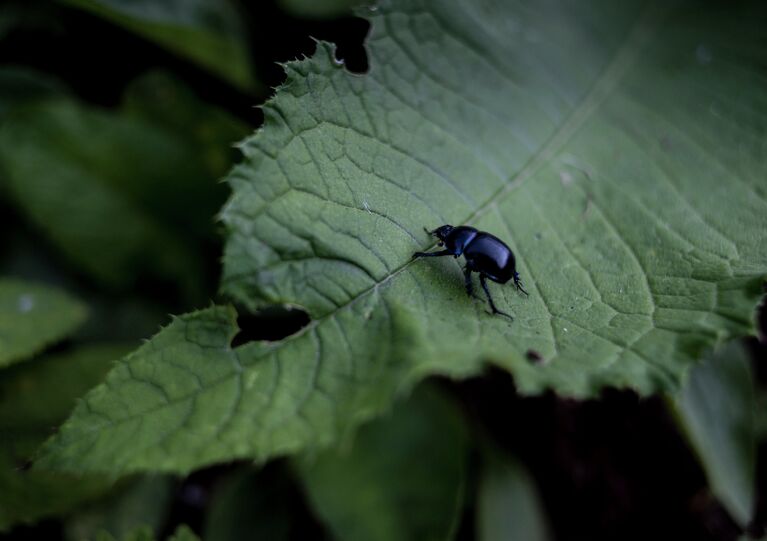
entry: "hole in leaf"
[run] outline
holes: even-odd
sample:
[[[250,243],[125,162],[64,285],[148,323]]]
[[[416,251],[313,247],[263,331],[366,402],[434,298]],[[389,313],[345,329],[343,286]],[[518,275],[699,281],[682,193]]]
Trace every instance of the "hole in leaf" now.
[[[231,342],[231,347],[237,347],[252,341],[275,341],[280,340],[297,332],[310,322],[310,317],[306,311],[296,307],[272,306],[253,314],[242,311],[237,320],[240,331]]]
[[[341,21],[341,24],[345,24],[345,32],[338,35],[337,42],[337,50],[336,54],[337,58],[343,62],[347,70],[353,73],[359,74],[363,74],[367,72],[369,66],[367,53],[364,47],[364,41],[370,29],[370,23],[364,19],[358,18],[350,18]]]
[[[534,364],[539,364],[545,362],[543,357],[538,351],[531,349],[527,349],[526,356],[527,360]]]
[[[241,6],[250,28],[250,43],[255,70],[265,87],[276,87],[285,80],[285,72],[274,60],[285,61],[313,55],[316,45],[312,38],[336,44],[337,48],[336,57],[343,62],[348,70],[355,73],[367,72],[368,66],[367,54],[363,44],[369,30],[370,25],[367,20],[350,15],[328,19],[315,19],[298,17],[280,9],[276,2],[242,2]]]

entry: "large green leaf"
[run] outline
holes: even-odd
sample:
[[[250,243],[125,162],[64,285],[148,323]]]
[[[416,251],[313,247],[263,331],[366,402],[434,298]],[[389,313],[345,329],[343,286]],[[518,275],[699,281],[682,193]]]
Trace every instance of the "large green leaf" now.
[[[492,362],[511,371],[524,394],[550,389],[570,396],[593,396],[604,386],[632,387],[642,393],[677,389],[687,367],[714,342],[753,331],[752,314],[767,267],[767,196],[762,135],[767,127],[758,71],[766,55],[761,45],[763,4],[727,5],[696,2],[539,2],[528,7],[455,1],[385,2],[371,14],[370,71],[362,77],[348,73],[334,58],[332,46],[320,43],[314,58],[286,65],[288,81],[264,108],[266,126],[241,146],[247,158],[228,178],[235,194],[221,213],[229,231],[222,290],[251,310],[276,302],[304,306],[314,321],[282,342],[230,348],[234,316],[221,307],[182,317],[120,365],[88,398],[45,450],[40,465],[77,470],[187,469],[231,457],[268,457],[330,442],[388,406],[397,393],[428,374],[467,375]],[[502,236],[514,249],[530,298],[518,297],[513,288],[490,284],[498,304],[516,316],[515,322],[487,315],[484,301],[465,298],[459,266],[452,260],[409,261],[412,252],[430,245],[422,226],[469,223]],[[532,349],[545,361],[533,364],[526,357]]]
[[[380,419],[361,429],[352,442],[335,449],[296,461],[301,478],[313,507],[338,540],[398,541],[431,539],[442,540],[452,539],[462,511],[468,449],[467,433],[459,412],[433,389],[419,389],[411,399],[395,408],[389,417]]]
[[[543,2],[524,9],[509,3],[480,4],[459,2],[383,2],[371,16],[370,72],[360,78],[334,61],[332,47],[322,43],[313,59],[288,65],[288,82],[265,107],[265,128],[242,145],[247,160],[228,177],[235,193],[222,214],[230,232],[224,262],[223,290],[252,310],[271,302],[305,306],[314,321],[310,331],[297,338],[321,356],[322,365],[350,376],[362,366],[405,365],[412,372],[470,373],[487,359],[510,370],[523,393],[552,388],[567,395],[592,396],[604,385],[629,386],[643,393],[677,388],[683,371],[706,347],[725,337],[753,331],[752,314],[767,267],[767,188],[762,140],[767,124],[758,71],[767,57],[759,39],[764,5],[719,8],[717,3],[643,2]],[[514,322],[485,314],[485,301],[466,299],[459,265],[451,260],[410,261],[411,254],[430,245],[422,227],[468,223],[499,235],[513,247],[530,298],[520,297],[512,287],[490,286],[501,307],[517,316]],[[532,348],[548,362],[532,366],[524,356]],[[411,342],[405,356],[395,357],[387,346]],[[343,343],[342,332],[352,336],[350,349]]]
[[[192,60],[208,70],[242,89],[253,90],[256,84],[253,74],[246,38],[239,14],[229,0],[59,0],[64,3],[86,10],[124,27]]]
[[[49,356],[4,370],[0,379],[0,532],[19,522],[32,522],[44,517],[65,512],[109,489],[113,480],[94,476],[73,476],[47,472],[29,471],[24,467],[36,449],[73,407],[76,399],[101,380],[110,367],[110,361],[124,354],[128,348],[121,345],[104,344],[77,348],[71,352]]]
[[[81,302],[62,291],[48,286],[23,280],[7,278],[0,278],[0,367],[29,358],[50,344],[65,337],[79,327],[85,319],[87,314],[86,308]]]
[[[758,405],[748,355],[741,343],[733,342],[710,354],[691,371],[689,380],[676,399],[676,410],[678,417],[703,465],[712,490],[738,523],[745,528],[753,518],[756,502],[757,417]]]

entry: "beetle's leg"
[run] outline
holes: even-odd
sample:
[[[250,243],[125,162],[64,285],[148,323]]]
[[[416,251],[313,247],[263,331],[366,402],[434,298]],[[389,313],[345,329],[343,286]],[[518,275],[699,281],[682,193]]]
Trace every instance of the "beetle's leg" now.
[[[454,255],[450,250],[445,249],[437,252],[417,252],[413,254],[412,259],[415,259],[423,257],[437,257],[441,256]]]
[[[492,310],[492,313],[502,315],[507,317],[511,320],[513,320],[512,316],[504,312],[497,309],[493,301],[486,283],[485,275],[480,272],[480,282],[483,289],[486,295]]]
[[[473,297],[473,286],[471,278],[471,274],[472,270],[467,265],[464,269],[465,284],[466,292],[469,297]]]
[[[515,271],[514,278],[514,283],[517,289],[523,293],[527,296],[529,296],[530,295],[526,292],[522,286],[521,280],[519,279],[519,275]]]

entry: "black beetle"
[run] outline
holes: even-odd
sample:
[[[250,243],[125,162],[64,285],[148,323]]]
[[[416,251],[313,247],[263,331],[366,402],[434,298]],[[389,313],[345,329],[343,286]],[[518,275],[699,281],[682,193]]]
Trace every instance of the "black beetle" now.
[[[469,296],[473,296],[473,287],[471,277],[471,272],[478,272],[480,276],[480,282],[489,302],[493,314],[500,314],[513,320],[512,316],[497,309],[493,301],[486,283],[486,278],[503,285],[512,278],[517,289],[526,295],[515,267],[515,257],[511,249],[502,241],[491,234],[466,226],[443,225],[431,231],[425,228],[427,233],[439,239],[439,245],[447,248],[436,252],[417,252],[412,255],[413,259],[424,257],[435,257],[452,255],[456,258],[461,255],[465,256],[466,264],[464,271],[466,291]]]

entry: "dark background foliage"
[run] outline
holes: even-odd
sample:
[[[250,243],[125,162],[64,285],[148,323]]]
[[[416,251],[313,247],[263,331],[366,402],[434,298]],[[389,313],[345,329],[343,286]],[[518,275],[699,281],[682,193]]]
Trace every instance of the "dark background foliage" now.
[[[550,525],[557,539],[634,539],[663,538],[731,540],[743,533],[709,491],[701,468],[671,419],[661,398],[642,399],[630,392],[606,391],[600,400],[585,402],[561,399],[552,394],[531,398],[517,396],[511,376],[499,371],[460,383],[443,381],[439,384],[463,407],[476,438],[488,437],[503,450],[517,457],[531,471],[540,491]],[[284,78],[278,63],[314,52],[312,37],[335,42],[350,71],[365,72],[366,60],[363,44],[368,23],[352,16],[329,19],[305,19],[288,14],[272,1],[239,3],[260,88],[251,94],[238,90],[180,57],[98,17],[62,5],[43,1],[3,1],[3,8],[14,15],[14,21],[0,37],[0,65],[24,66],[56,77],[85,103],[116,109],[128,84],[145,72],[159,68],[177,75],[201,100],[226,110],[255,130],[263,119],[257,107]],[[0,271],[66,286],[105,315],[74,338],[139,340],[152,334],[169,313],[182,313],[216,297],[222,238],[211,215],[200,218],[212,234],[196,247],[205,266],[204,279],[195,295],[188,295],[162,280],[140,277],[128,287],[105,288],[71,266],[9,202],[0,197]],[[208,468],[172,483],[167,516],[161,521],[164,536],[184,522],[201,534],[211,513],[239,512],[247,517],[248,509],[235,501],[216,506],[215,499],[234,473],[250,465],[235,463]],[[253,497],[277,501],[275,515],[285,514],[291,539],[317,539],[329,536],[312,513],[286,462],[278,460],[262,467],[244,487]],[[240,341],[283,338],[307,322],[305,314],[274,309],[240,318]],[[32,526],[17,526],[4,539],[62,538],[64,521],[48,518]],[[761,535],[766,521],[767,449],[760,448],[758,512],[750,533]],[[473,539],[475,511],[471,495],[476,487],[470,483],[466,509],[460,522],[459,539]],[[762,387],[767,383],[764,367],[765,345],[755,339],[748,342]],[[71,341],[54,346],[56,351],[67,351]],[[763,337],[766,332],[764,310],[761,319]],[[226,193],[222,192],[216,206],[223,204]],[[140,314],[143,324],[135,325],[135,315]]]

